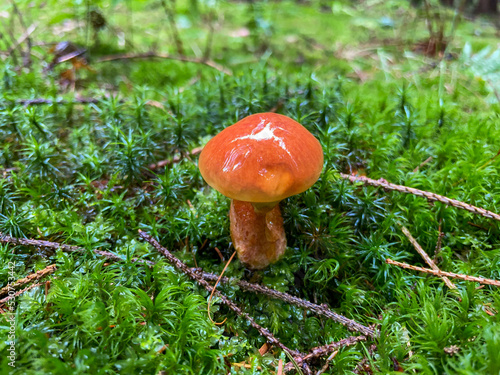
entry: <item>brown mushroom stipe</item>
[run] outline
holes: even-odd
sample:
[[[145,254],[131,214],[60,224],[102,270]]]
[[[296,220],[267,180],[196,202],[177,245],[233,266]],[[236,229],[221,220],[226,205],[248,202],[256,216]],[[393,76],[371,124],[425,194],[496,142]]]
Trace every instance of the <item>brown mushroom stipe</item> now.
[[[260,269],[266,267],[280,258],[284,253],[286,249],[286,238],[283,226],[283,221],[280,210],[279,205],[275,205],[269,212],[256,211],[251,203],[235,200],[231,200],[230,215],[230,223],[231,237],[237,251],[240,261],[246,264],[253,269]]]
[[[231,229],[231,236],[240,260],[250,268],[257,269],[265,268],[284,254],[286,247],[286,239],[283,227],[283,222],[278,203],[284,198],[303,192],[313,185],[320,175],[323,163],[323,153],[320,143],[310,132],[297,122],[285,116],[273,113],[262,113],[249,116],[222,131],[208,142],[200,155],[199,168],[203,177],[208,184],[232,200],[230,213]]]

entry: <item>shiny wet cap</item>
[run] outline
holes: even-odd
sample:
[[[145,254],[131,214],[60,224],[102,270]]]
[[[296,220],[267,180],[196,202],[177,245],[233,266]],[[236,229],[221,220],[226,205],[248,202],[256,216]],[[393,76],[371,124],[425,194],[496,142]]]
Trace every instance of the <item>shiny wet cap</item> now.
[[[242,201],[257,203],[277,202],[285,198],[305,191],[315,183],[321,172],[323,164],[323,152],[320,143],[307,129],[297,122],[283,115],[272,113],[260,113],[249,116],[226,128],[208,142],[200,154],[199,163],[200,172],[207,183],[227,197]]]

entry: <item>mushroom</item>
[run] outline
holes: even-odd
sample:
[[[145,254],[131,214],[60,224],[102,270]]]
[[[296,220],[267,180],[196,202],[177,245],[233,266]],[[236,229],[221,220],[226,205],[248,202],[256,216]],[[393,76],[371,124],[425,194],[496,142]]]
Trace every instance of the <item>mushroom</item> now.
[[[260,113],[249,116],[226,128],[208,142],[200,154],[199,167],[202,176],[209,185],[231,199],[230,214],[230,228],[232,241],[241,261],[251,269],[261,269],[278,260],[286,251],[286,238],[283,226],[283,221],[278,203],[285,198],[305,191],[315,183],[321,172],[323,164],[323,152],[320,143],[307,129],[297,122],[283,115],[272,113]]]

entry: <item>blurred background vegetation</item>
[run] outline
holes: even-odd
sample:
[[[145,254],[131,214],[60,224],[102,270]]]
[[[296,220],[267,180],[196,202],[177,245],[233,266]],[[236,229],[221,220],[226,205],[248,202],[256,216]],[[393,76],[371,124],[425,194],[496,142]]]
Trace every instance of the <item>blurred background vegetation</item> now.
[[[341,74],[363,81],[387,74],[397,76],[427,68],[435,62],[427,57],[456,59],[466,44],[475,52],[487,47],[495,48],[498,38],[498,2],[492,0],[422,1],[323,1],[229,2],[213,0],[192,1],[5,1],[1,9],[0,22],[2,55],[16,66],[31,69],[38,65],[47,74],[56,71],[53,77],[65,85],[77,83],[79,88],[98,88],[109,91],[129,90],[132,85],[142,84],[161,89],[187,83],[199,74],[210,74],[209,69],[164,59],[116,60],[105,62],[112,55],[146,53],[213,61],[235,72],[259,64],[284,72],[305,72],[327,79]],[[70,62],[78,72],[67,71]]]

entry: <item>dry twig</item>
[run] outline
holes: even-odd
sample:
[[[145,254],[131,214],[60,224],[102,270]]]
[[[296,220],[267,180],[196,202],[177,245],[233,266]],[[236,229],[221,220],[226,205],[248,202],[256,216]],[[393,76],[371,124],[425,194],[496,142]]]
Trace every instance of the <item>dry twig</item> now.
[[[340,176],[354,183],[357,182],[361,182],[370,185],[384,188],[389,190],[393,190],[414,195],[423,197],[431,201],[438,201],[444,204],[469,211],[495,220],[500,221],[500,215],[484,209],[453,199],[430,192],[425,191],[401,185],[397,185],[386,181],[382,179],[380,180],[375,180],[362,176],[354,176],[341,173]]]
[[[365,341],[368,339],[364,336],[360,335],[361,336],[352,336],[333,343],[318,347],[312,348],[308,354],[301,358],[294,358],[299,363],[307,362],[311,360],[331,353],[345,347],[356,345],[360,341]],[[293,363],[290,362],[285,365],[285,373],[294,369]]]
[[[99,99],[91,98],[77,98],[70,100],[55,100],[49,99],[38,98],[34,99],[20,99],[15,101],[15,104],[18,104],[26,106],[37,105],[42,105],[47,104],[45,105],[60,104],[70,104],[68,103],[77,104],[94,104],[99,103]]]
[[[283,375],[283,361],[280,357],[278,364],[278,368],[277,375]]]
[[[338,350],[332,352],[330,356],[327,359],[324,366],[316,373],[316,375],[320,375],[324,373],[328,368],[330,363],[333,359],[338,353]]]
[[[409,264],[396,261],[389,259],[386,259],[386,263],[404,268],[431,274],[442,277],[442,276],[446,276],[463,280],[469,281],[476,282],[489,285],[500,286],[500,281],[478,277],[461,274],[457,274],[455,273],[438,270],[429,269],[415,266]]]
[[[328,354],[334,351],[339,349],[357,344],[360,341],[366,341],[367,337],[362,335],[358,336],[351,336],[336,342],[329,344],[313,348],[310,351],[302,360],[308,361],[314,358],[317,358]]]
[[[315,313],[326,317],[345,326],[351,331],[361,333],[366,336],[375,337],[376,334],[374,330],[354,321],[332,311],[325,305],[318,305],[283,292],[280,292],[261,285],[249,283],[243,280],[234,280],[223,276],[220,281],[224,283],[235,283],[244,290],[264,294],[270,297],[282,300],[286,302],[309,310]],[[84,248],[53,242],[39,240],[25,239],[19,239],[5,235],[0,232],[0,242],[27,246],[44,247],[56,250],[60,249],[67,252],[87,252]],[[95,254],[106,258],[113,261],[123,261],[124,259],[110,252],[98,250],[92,250]],[[206,273],[199,269],[190,269],[192,273],[196,273],[200,277],[206,280],[216,281],[220,276],[210,273]],[[141,259],[133,258],[131,262],[142,263],[151,267],[155,265],[155,262]]]
[[[423,249],[413,236],[411,234],[407,228],[403,226],[401,226],[402,231],[416,250],[433,270],[440,271],[440,270],[434,262]],[[451,289],[457,289],[456,285],[455,285],[445,276],[441,277],[447,286]]]
[[[30,283],[31,281],[38,280],[56,271],[56,264],[49,266],[45,268],[18,280],[11,284],[0,289],[0,296],[7,294],[9,290],[16,289],[21,286]]]
[[[326,317],[345,326],[351,331],[359,332],[366,336],[375,337],[376,335],[374,330],[334,312],[325,305],[318,305],[283,292],[278,291],[258,284],[253,284],[243,280],[235,280],[227,277],[223,277],[219,280],[224,283],[236,283],[241,289],[252,292],[266,295],[273,298],[282,300],[286,302],[309,310],[315,313]],[[203,272],[199,269],[194,270],[205,280],[216,281],[219,275]]]
[[[215,291],[219,283],[221,278],[222,278],[224,273],[236,254],[235,250],[224,267],[215,284],[210,295],[207,305],[207,310],[208,316],[211,322],[216,325],[221,325],[227,320],[227,316],[222,322],[215,322],[211,317],[210,312],[211,302]]]
[[[35,283],[23,289],[18,291],[13,295],[8,296],[0,300],[0,306],[24,293],[34,288],[42,285],[42,283]]]
[[[176,268],[205,288],[209,292],[215,290],[214,294],[225,304],[239,316],[244,317],[262,336],[266,338],[269,343],[278,347],[288,353],[294,358],[300,358],[301,355],[298,351],[290,349],[280,342],[268,329],[264,328],[255,322],[255,321],[250,315],[243,311],[233,302],[227,297],[212,286],[198,274],[188,267],[165,248],[158,243],[155,239],[148,234],[140,230],[139,231],[139,235],[141,238],[149,243],[159,252]]]
[[[61,249],[62,251],[69,252],[87,252],[87,250],[81,247],[64,244],[42,240],[26,239],[17,238],[6,235],[0,232],[0,243],[7,243],[15,245],[19,245],[39,247],[48,248],[55,250]],[[123,261],[124,259],[117,255],[107,251],[97,250],[95,249],[91,251],[97,255],[102,256],[108,259],[116,261]],[[144,263],[151,266],[155,263],[150,261],[134,258],[130,261],[140,263]]]

